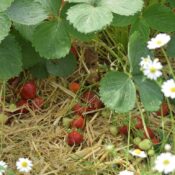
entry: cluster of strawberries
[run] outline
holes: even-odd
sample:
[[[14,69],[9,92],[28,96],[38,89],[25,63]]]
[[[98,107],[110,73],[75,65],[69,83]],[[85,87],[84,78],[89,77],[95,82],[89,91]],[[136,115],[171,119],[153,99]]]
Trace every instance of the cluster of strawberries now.
[[[76,116],[71,122],[70,126],[72,129],[70,133],[69,133],[67,137],[67,141],[68,145],[72,146],[74,145],[78,145],[82,143],[84,139],[82,132],[85,126],[85,115],[83,115],[87,112],[92,112],[96,110],[101,108],[103,105],[96,93],[93,91],[87,91],[83,93],[80,99],[81,99],[79,103],[75,104],[72,109],[73,112]],[[69,85],[69,89],[74,92],[76,92],[80,89],[80,85],[78,83],[74,82]]]
[[[16,112],[24,114],[29,112],[28,109],[29,108],[31,108],[33,110],[39,109],[43,106],[44,102],[43,98],[38,96],[37,95],[37,89],[36,85],[34,81],[28,81],[30,82],[26,82],[21,88],[20,93],[21,98],[16,104],[17,107],[20,108],[22,108]]]
[[[155,133],[150,127],[146,126],[146,131],[145,131],[141,117],[142,116],[136,116],[132,118],[132,123],[134,123],[133,129],[137,132],[139,132],[142,136],[144,139],[149,138],[150,138],[150,139],[154,145],[156,145],[160,143],[160,141],[158,137],[156,137]],[[169,108],[167,104],[165,103],[163,103],[160,110],[156,112],[156,115],[159,116],[163,116],[163,117],[169,114]],[[127,137],[128,133],[128,126],[126,125],[124,125],[119,128],[119,133],[122,135],[126,135]]]

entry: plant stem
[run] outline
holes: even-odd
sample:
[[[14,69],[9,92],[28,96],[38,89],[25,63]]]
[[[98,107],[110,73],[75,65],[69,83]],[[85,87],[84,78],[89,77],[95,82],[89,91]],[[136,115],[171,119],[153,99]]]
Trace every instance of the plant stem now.
[[[128,158],[129,150],[130,141],[131,127],[131,112],[129,112],[129,124],[128,137],[128,144],[127,149],[128,147],[127,156],[127,160],[128,162]]]
[[[96,43],[97,41],[97,44],[103,47],[113,56],[119,61],[123,69],[124,70],[125,70],[123,62],[119,55],[118,55],[109,47],[105,44],[106,43],[100,42],[95,40]],[[125,73],[127,73],[126,71]]]
[[[143,113],[138,100],[136,100],[136,101],[139,111],[140,112],[143,125],[143,127],[147,137],[150,138],[150,137],[147,130],[146,123],[145,122]]]
[[[167,62],[169,70],[174,79],[175,79],[175,75],[171,66],[171,64],[167,55],[164,49],[162,47],[161,49],[163,54]]]

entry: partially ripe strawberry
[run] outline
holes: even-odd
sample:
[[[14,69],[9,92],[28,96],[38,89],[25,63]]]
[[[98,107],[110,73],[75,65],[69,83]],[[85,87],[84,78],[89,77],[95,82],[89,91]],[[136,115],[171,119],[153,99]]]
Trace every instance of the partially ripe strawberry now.
[[[163,103],[161,106],[161,109],[155,113],[159,116],[165,116],[169,114],[169,108],[167,103]]]
[[[70,50],[71,52],[75,57],[76,58],[78,58],[78,55],[77,50],[75,46],[72,46]]]
[[[69,84],[69,88],[72,92],[76,93],[80,88],[80,84],[75,82],[73,82]]]
[[[83,141],[83,135],[79,133],[80,132],[73,130],[75,131],[73,131],[68,134],[67,141],[68,145],[73,146],[74,145],[78,145],[82,143]]]
[[[24,114],[29,112],[26,108],[27,105],[28,107],[28,101],[24,99],[19,100],[16,104],[17,107],[22,107],[22,109],[18,110],[17,113],[21,113]]]
[[[23,99],[27,99],[26,100],[35,98],[36,94],[36,85],[34,81],[30,81],[26,83],[22,86],[21,91],[21,96]]]
[[[126,125],[123,126],[119,128],[119,133],[122,135],[128,135],[128,126]]]
[[[33,110],[38,109],[39,109],[43,106],[44,102],[44,99],[41,97],[35,97],[32,101],[32,106],[31,106]]]
[[[96,93],[92,91],[87,91],[89,92],[85,92],[82,97],[82,98],[85,102],[86,103],[88,104],[88,111],[97,110],[95,109],[100,109],[103,105],[103,104],[99,98],[96,94]]]
[[[137,117],[134,117],[135,122],[136,120],[135,127],[137,129],[143,129],[143,124],[142,120],[140,116],[135,116]]]
[[[147,127],[146,129],[147,129],[148,134],[151,139],[155,137],[155,135],[151,128]],[[144,134],[145,138],[148,138],[146,132],[144,130]]]
[[[154,137],[151,139],[153,144],[156,145],[160,143],[160,140],[158,138]]]
[[[71,124],[72,128],[83,129],[85,124],[85,120],[83,116],[79,116],[79,117],[73,120]]]
[[[80,115],[81,115],[85,112],[87,111],[87,107],[81,106],[78,102],[77,104],[73,106],[72,110],[75,114]]]

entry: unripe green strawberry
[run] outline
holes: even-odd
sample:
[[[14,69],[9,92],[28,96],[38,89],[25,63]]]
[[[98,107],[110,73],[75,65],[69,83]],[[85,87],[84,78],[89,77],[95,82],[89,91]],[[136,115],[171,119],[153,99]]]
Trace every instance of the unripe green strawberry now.
[[[152,146],[152,142],[148,139],[144,139],[144,140],[140,142],[138,146],[139,146],[139,148],[145,151],[150,149]]]
[[[110,133],[114,136],[116,136],[118,134],[118,130],[116,126],[112,125],[109,127],[109,129]]]
[[[133,143],[136,145],[140,145],[138,144],[142,141],[140,137],[137,137],[133,139]]]
[[[153,156],[155,155],[155,151],[153,149],[149,149],[151,150],[148,150],[148,155],[152,157]]]
[[[4,114],[0,114],[0,124],[3,124],[7,121],[8,117],[8,116]]]
[[[69,128],[71,124],[72,120],[72,119],[66,117],[62,119],[64,120],[61,122],[63,122],[63,126],[67,128]]]

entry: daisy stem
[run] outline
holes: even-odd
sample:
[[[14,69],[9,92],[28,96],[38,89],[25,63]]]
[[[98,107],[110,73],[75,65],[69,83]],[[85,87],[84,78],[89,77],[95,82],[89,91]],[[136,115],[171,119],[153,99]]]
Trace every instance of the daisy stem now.
[[[131,112],[129,112],[129,124],[128,137],[128,144],[127,149],[128,147],[127,156],[127,160],[128,162],[129,149],[130,141],[131,127]]]
[[[174,79],[175,79],[175,75],[171,66],[171,64],[167,55],[164,49],[162,47],[161,49],[163,54],[167,62],[169,70]]]
[[[147,127],[145,122],[144,115],[141,108],[138,100],[136,100],[136,101],[139,111],[140,112],[143,125],[143,127],[147,137],[150,138],[149,133],[148,135]]]

